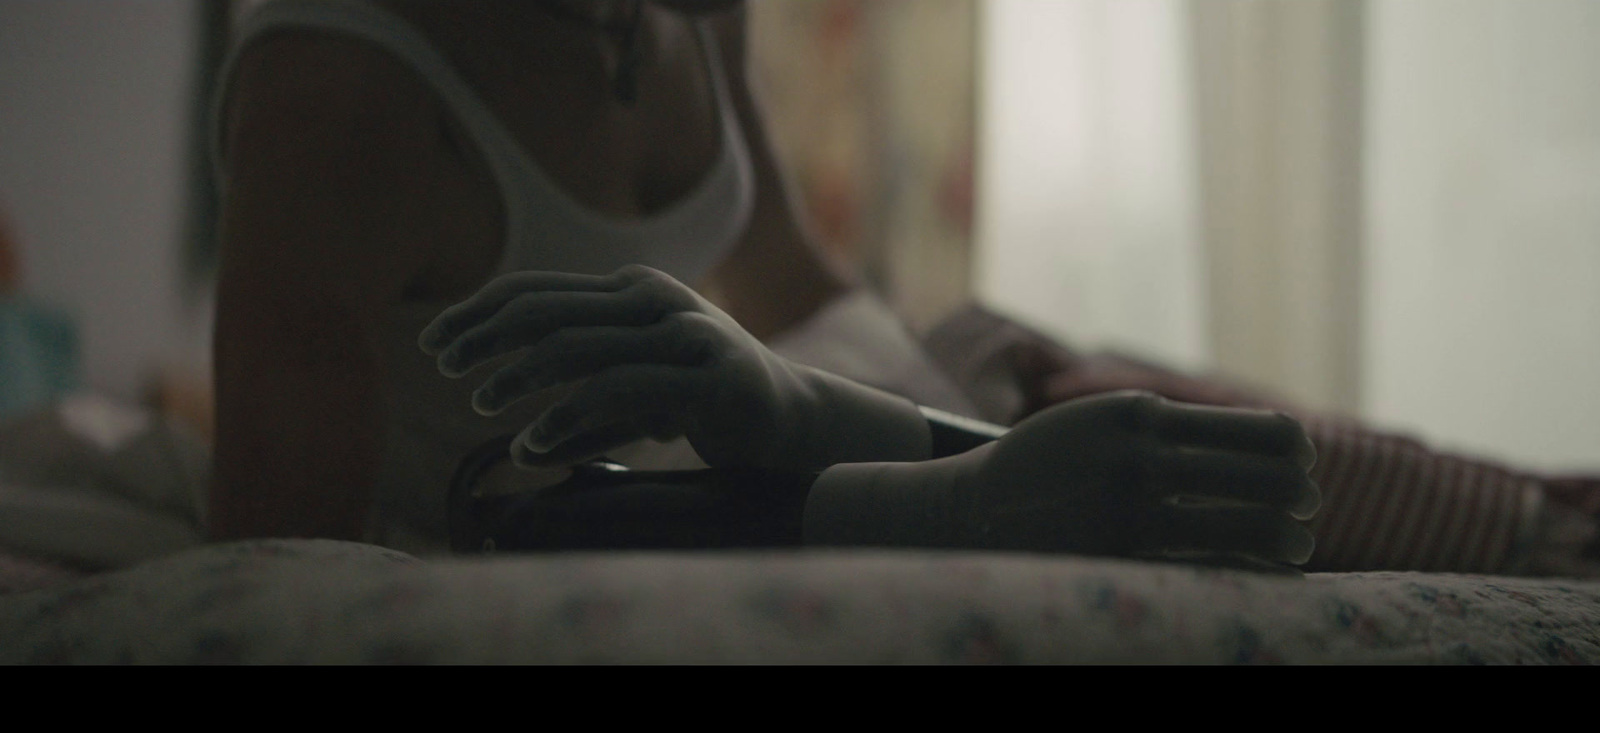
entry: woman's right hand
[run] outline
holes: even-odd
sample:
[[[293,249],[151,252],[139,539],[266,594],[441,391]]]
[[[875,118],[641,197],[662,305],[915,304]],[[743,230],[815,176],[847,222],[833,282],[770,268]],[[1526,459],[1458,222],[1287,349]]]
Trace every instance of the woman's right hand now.
[[[1090,555],[1151,558],[1246,557],[1273,563],[1301,564],[1310,558],[1314,545],[1310,531],[1299,521],[1313,516],[1320,503],[1320,492],[1307,473],[1316,455],[1300,424],[1281,413],[1177,404],[1145,392],[1118,392],[1078,400],[1043,410],[995,442],[958,456],[919,464],[874,464],[835,466],[819,479],[807,504],[806,540],[812,544],[903,545],[1056,552]]]

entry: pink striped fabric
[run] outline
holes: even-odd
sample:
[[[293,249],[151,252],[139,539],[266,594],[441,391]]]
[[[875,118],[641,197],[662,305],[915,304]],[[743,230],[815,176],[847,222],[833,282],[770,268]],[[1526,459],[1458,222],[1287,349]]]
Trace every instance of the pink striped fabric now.
[[[975,306],[953,315],[927,336],[928,353],[960,384],[967,387],[987,419],[1010,424],[1047,406],[1088,395],[1123,389],[1145,389],[1180,402],[1283,410],[1301,419],[1320,454],[1312,475],[1323,491],[1323,507],[1311,524],[1318,546],[1308,568],[1320,571],[1410,570],[1482,573],[1522,572],[1526,543],[1533,543],[1532,553],[1565,553],[1589,563],[1585,571],[1600,573],[1600,540],[1570,547],[1541,535],[1539,508],[1546,501],[1592,527],[1600,512],[1600,476],[1544,477],[1519,473],[1485,461],[1434,451],[1416,440],[1375,431],[1352,419],[1308,413],[1270,395],[1220,379],[1191,376],[1158,365],[1111,353],[1079,353],[997,313]]]
[[[1493,573],[1506,570],[1513,561],[1518,541],[1526,539],[1542,485],[1536,480],[1488,463],[1433,451],[1409,438],[1375,433],[1350,420],[1300,416],[1319,452],[1318,464],[1311,473],[1323,491],[1323,508],[1311,522],[1318,545],[1309,567],[1321,571],[1416,570],[1440,572]]]

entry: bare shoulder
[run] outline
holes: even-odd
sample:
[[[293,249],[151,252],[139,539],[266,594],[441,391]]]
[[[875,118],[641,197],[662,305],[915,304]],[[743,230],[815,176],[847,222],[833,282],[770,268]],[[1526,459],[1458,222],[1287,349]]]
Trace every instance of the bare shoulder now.
[[[274,290],[288,297],[295,292],[341,282],[340,292],[375,303],[393,298],[422,268],[432,252],[427,234],[435,216],[427,204],[433,195],[431,167],[436,164],[440,125],[437,103],[419,79],[397,59],[380,48],[354,38],[319,32],[279,31],[252,42],[240,56],[223,116],[225,175],[222,239],[224,277],[243,268],[258,282],[275,281]]]
[[[438,112],[431,93],[401,61],[376,45],[348,36],[318,31],[282,30],[263,35],[243,50],[235,67],[223,113],[227,160],[248,159],[255,146],[287,144],[331,149],[337,155],[353,153],[353,146],[381,147],[405,154],[432,138],[415,134],[437,124]]]

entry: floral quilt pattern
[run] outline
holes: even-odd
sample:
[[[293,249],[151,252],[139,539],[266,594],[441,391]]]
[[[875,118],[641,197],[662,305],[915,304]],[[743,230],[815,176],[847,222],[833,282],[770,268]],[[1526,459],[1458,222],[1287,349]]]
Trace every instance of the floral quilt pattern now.
[[[323,541],[266,541],[206,547],[127,570],[0,596],[0,663],[294,664],[541,663],[778,663],[1581,664],[1600,661],[1600,583],[1412,573],[1314,574],[1299,578],[1180,566],[1067,557],[941,553],[581,554],[425,561],[378,547]]]

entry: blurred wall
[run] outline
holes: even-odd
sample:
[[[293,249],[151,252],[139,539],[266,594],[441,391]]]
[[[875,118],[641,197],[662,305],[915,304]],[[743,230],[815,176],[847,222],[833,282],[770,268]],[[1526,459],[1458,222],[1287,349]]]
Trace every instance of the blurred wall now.
[[[181,240],[185,235],[195,7],[190,0],[103,2],[96,0],[0,0],[0,204],[9,214],[19,245],[24,291],[72,311],[78,319],[87,386],[126,398],[137,398],[154,371],[200,358],[204,331],[202,310],[185,308],[181,278]]]
[[[975,284],[981,298],[1077,345],[1134,350],[1182,367],[1217,370],[1267,388],[1306,406],[1347,413],[1454,448],[1532,468],[1600,470],[1600,89],[1600,4],[1591,0],[1300,0],[1291,3],[1250,0],[988,0],[981,4],[979,198]]]
[[[1037,0],[985,0],[981,5],[978,174],[975,287],[982,300],[1077,346],[1117,348],[1192,369],[1211,364],[1199,221],[1187,5],[1175,0],[1083,0],[1045,3]]]
[[[1591,0],[1439,0],[1370,3],[1370,85],[1365,367],[1366,413],[1378,420],[1411,428],[1441,442],[1548,468],[1600,468],[1600,4]]]
[[[1297,0],[1291,3],[1250,0],[1190,0],[1192,81],[1195,87],[1201,212],[1210,338],[1216,371],[1266,386],[1307,408],[1350,414],[1360,411],[1361,267],[1364,75],[1364,2],[1360,0]]]
[[[969,301],[973,203],[975,24],[981,0],[918,0],[909,3],[874,0],[761,0],[750,7],[754,77],[779,156],[805,198],[820,242],[835,256],[860,270],[867,280],[914,329],[926,328]]]

